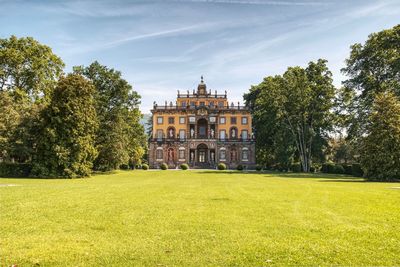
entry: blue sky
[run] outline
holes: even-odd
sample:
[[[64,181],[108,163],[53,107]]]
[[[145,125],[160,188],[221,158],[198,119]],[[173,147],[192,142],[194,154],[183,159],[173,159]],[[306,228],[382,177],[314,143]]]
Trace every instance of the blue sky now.
[[[267,75],[281,74],[289,66],[305,66],[309,61],[321,58],[327,59],[334,76],[334,82],[338,87],[344,78],[340,73],[351,44],[365,41],[369,33],[392,27],[400,22],[400,1],[392,0],[373,1],[365,0],[344,1],[332,0],[283,0],[182,0],[148,1],[17,1],[0,0],[0,38],[6,38],[13,34],[19,37],[30,36],[51,47],[66,63],[66,73],[76,65],[87,65],[96,60],[103,64],[121,71],[124,76],[142,96],[141,111],[148,114],[154,100],[162,104],[165,100],[174,101],[177,90],[185,91],[195,89],[202,74],[209,89],[227,92],[231,101],[242,101],[242,95],[254,84],[258,84]]]

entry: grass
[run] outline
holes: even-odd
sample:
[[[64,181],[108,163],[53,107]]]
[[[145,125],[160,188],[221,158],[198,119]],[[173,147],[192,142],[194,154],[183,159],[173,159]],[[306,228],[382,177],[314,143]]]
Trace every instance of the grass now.
[[[25,179],[0,179],[0,183],[17,186],[0,186],[0,265],[39,266],[262,266],[287,265],[400,265],[399,251],[400,243],[400,196],[399,183],[369,183],[356,178],[342,176],[294,174],[225,172],[217,171],[126,171],[108,175],[99,175],[86,179],[67,180]]]

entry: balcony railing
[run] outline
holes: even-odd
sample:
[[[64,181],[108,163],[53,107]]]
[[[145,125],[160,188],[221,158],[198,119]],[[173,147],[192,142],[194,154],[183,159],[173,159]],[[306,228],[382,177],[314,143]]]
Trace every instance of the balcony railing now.
[[[150,141],[153,142],[182,142],[194,140],[205,140],[209,141],[228,142],[253,142],[256,140],[253,138],[216,138],[202,137],[186,138],[182,138],[176,137],[178,138],[150,138]]]
[[[210,110],[216,111],[221,110],[244,110],[248,111],[249,109],[247,106],[233,105],[218,106],[194,105],[181,106],[173,105],[158,105],[157,104],[153,105],[153,111],[160,110],[196,110],[202,108],[206,108]]]

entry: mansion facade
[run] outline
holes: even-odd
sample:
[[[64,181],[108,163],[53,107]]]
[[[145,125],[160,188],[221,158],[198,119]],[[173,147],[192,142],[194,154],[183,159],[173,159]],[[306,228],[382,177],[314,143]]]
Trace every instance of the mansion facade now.
[[[226,90],[224,94],[208,92],[202,76],[196,92],[190,94],[188,90],[185,94],[178,92],[175,106],[171,102],[161,106],[154,103],[152,111],[153,122],[152,129],[152,135],[149,140],[149,164],[151,168],[158,168],[163,163],[168,164],[169,168],[175,168],[181,164],[186,163],[192,168],[215,168],[218,163],[225,163],[228,168],[236,168],[239,164],[250,167],[255,166],[255,144],[252,131],[252,120],[248,107],[228,103]]]

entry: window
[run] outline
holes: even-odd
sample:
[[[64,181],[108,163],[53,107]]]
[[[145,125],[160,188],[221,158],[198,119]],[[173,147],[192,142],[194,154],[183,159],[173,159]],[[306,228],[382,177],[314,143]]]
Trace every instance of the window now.
[[[231,117],[231,124],[236,124],[237,122],[237,121],[236,117]]]
[[[185,159],[185,149],[184,148],[180,148],[179,151],[179,159]]]
[[[185,124],[186,122],[186,121],[185,117],[180,117],[179,120],[180,125],[181,124]]]
[[[220,122],[218,123],[223,124],[227,123],[226,122],[226,118],[224,117],[220,117]]]
[[[191,107],[195,107],[195,102],[191,101],[190,104]]]
[[[200,102],[200,106],[202,107],[205,106],[205,102]]]
[[[210,123],[215,123],[216,121],[216,117],[210,117],[209,119]]]
[[[247,148],[243,148],[242,153],[242,161],[248,161],[249,157],[248,150]]]
[[[157,139],[160,140],[163,138],[163,130],[157,130]]]
[[[218,107],[222,108],[224,105],[225,104],[221,101],[218,102]]]
[[[226,160],[226,152],[225,148],[221,148],[220,151],[219,159],[222,161]]]
[[[186,107],[186,101],[182,101],[181,103],[181,107]]]
[[[174,124],[174,117],[169,117],[168,120],[169,125],[170,124]]]
[[[163,152],[162,148],[157,148],[156,153],[156,159],[158,160],[162,160],[163,158]]]
[[[210,102],[209,103],[210,108],[214,108],[214,102],[212,101]]]
[[[248,131],[246,130],[242,130],[241,137],[243,140],[247,140],[248,138]]]
[[[189,117],[189,121],[190,123],[194,123],[195,121],[195,117]]]
[[[163,117],[157,117],[157,124],[163,124]]]
[[[248,123],[248,118],[247,117],[243,117],[241,118],[241,122],[243,125],[247,125]]]
[[[220,139],[225,140],[226,136],[226,131],[224,130],[220,130]]]
[[[185,130],[180,130],[179,133],[179,138],[182,140],[186,139],[185,138]]]

